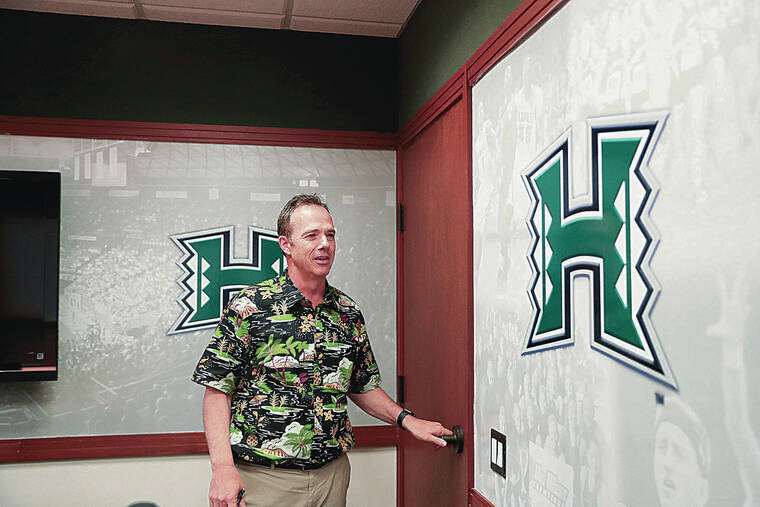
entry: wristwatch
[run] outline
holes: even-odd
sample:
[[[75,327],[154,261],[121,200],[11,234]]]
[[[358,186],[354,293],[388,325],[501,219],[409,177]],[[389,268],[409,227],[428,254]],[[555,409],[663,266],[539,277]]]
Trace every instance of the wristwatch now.
[[[397,424],[400,428],[405,430],[406,429],[402,426],[402,422],[407,415],[410,415],[415,416],[415,414],[411,411],[405,408],[404,407],[397,417]]]

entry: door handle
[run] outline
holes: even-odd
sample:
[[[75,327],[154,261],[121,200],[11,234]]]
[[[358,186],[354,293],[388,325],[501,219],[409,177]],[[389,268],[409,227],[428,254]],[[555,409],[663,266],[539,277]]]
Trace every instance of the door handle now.
[[[447,446],[450,446],[454,449],[455,453],[459,454],[463,452],[464,439],[463,430],[459,425],[455,425],[452,429],[453,435],[442,435],[441,437],[447,444]]]

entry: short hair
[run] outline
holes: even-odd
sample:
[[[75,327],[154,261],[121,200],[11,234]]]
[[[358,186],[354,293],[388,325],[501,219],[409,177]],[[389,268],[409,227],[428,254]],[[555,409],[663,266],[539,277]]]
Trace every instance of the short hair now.
[[[655,429],[659,428],[660,424],[668,422],[681,429],[691,442],[694,447],[698,464],[703,475],[706,477],[711,467],[711,448],[709,435],[705,427],[697,413],[682,400],[678,396],[670,395],[664,398],[664,402],[657,407],[655,418]]]
[[[279,236],[289,237],[291,232],[291,225],[290,223],[293,212],[300,206],[305,205],[317,205],[322,207],[329,213],[330,211],[325,201],[318,194],[298,194],[289,199],[280,212],[277,222],[277,232]]]

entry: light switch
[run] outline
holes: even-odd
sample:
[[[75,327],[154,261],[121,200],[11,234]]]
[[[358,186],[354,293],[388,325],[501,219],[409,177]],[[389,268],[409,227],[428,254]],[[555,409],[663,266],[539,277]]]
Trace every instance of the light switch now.
[[[500,433],[494,429],[491,429],[491,453],[490,468],[500,475],[506,478],[506,437],[504,434]]]

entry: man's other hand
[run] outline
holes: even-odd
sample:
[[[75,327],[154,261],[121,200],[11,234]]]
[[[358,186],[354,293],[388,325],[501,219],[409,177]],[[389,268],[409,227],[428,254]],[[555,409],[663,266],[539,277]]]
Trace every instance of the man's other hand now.
[[[243,484],[240,475],[234,465],[220,465],[212,468],[212,475],[209,493],[209,507],[235,507],[237,506],[246,507],[246,503],[244,499],[238,505],[237,500],[238,494],[243,487]]]

